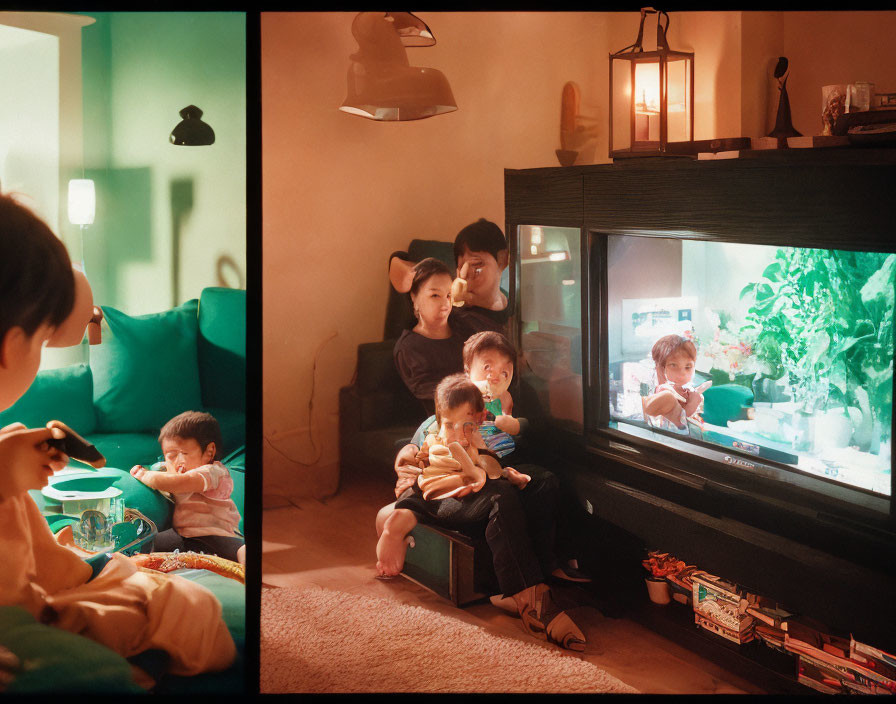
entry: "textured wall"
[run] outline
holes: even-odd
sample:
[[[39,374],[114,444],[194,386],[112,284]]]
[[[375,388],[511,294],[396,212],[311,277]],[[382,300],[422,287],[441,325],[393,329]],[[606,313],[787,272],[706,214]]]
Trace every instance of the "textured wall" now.
[[[328,494],[337,488],[337,397],[339,388],[351,382],[358,343],[381,339],[388,290],[387,255],[417,237],[452,241],[460,228],[482,216],[503,224],[503,167],[558,166],[560,100],[563,84],[572,79],[581,86],[583,111],[605,121],[606,68],[593,58],[606,54],[605,18],[593,13],[420,13],[438,40],[434,47],[408,49],[410,64],[437,68],[447,75],[459,108],[456,112],[414,122],[382,124],[337,111],[345,96],[349,56],[357,47],[350,30],[354,13],[263,14],[262,19],[263,257],[265,493]],[[313,364],[317,354],[313,418],[309,419]],[[606,154],[606,130],[599,134],[596,154]]]
[[[85,231],[85,263],[98,300],[136,314],[158,311],[199,295],[203,287],[217,284],[216,261],[226,255],[235,262],[245,285],[246,215],[246,22],[244,13],[172,13],[115,12],[91,14],[98,21],[83,30],[85,145],[84,166],[88,176],[97,179],[97,222]],[[168,135],[180,119],[179,110],[190,104],[198,105],[217,136],[213,146],[179,147],[169,144]],[[175,283],[173,248],[178,251],[179,274]]]

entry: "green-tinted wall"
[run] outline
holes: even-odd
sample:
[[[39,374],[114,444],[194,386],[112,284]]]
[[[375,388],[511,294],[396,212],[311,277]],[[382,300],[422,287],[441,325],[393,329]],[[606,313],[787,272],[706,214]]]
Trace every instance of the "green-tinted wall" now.
[[[83,29],[82,38],[85,175],[97,182],[97,213],[95,223],[84,230],[84,261],[97,301],[136,314],[160,311],[198,295],[204,287],[214,285],[245,287],[246,171],[246,22],[244,13],[219,12],[110,12],[88,14],[97,21]],[[216,132],[215,144],[202,147],[173,146],[168,135],[181,118],[178,111],[192,103],[203,110],[203,118]],[[77,243],[76,232],[67,239]]]

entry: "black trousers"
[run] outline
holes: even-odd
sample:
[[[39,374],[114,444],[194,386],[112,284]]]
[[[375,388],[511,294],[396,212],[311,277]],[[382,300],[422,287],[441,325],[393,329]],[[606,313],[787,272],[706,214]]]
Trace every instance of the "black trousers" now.
[[[529,508],[529,504],[543,501],[548,503],[552,512],[551,519],[544,518],[554,527],[550,537],[553,541],[551,549],[554,556],[560,561],[556,564],[552,564],[548,573],[557,567],[559,563],[566,564],[569,560],[580,557],[579,533],[575,528],[573,513],[576,509],[577,501],[570,487],[551,471],[538,464],[517,464],[513,462],[503,463],[503,459],[511,459],[512,455],[502,459],[502,465],[512,467],[524,474],[528,474],[532,479],[521,494],[528,516],[531,510],[539,511],[538,507]]]
[[[419,522],[460,532],[475,540],[484,537],[492,554],[492,560],[499,587],[504,595],[512,595],[544,581],[554,562],[553,549],[553,513],[556,502],[549,497],[554,490],[548,480],[520,491],[505,479],[487,480],[481,491],[459,499],[423,500],[418,488],[408,489],[396,503],[396,507],[412,510]]]
[[[200,552],[211,555],[216,555],[237,562],[237,550],[246,543],[243,538],[210,535],[206,536],[188,537],[181,536],[175,529],[172,528],[158,533],[155,537],[144,546],[141,552],[173,552],[174,550]]]

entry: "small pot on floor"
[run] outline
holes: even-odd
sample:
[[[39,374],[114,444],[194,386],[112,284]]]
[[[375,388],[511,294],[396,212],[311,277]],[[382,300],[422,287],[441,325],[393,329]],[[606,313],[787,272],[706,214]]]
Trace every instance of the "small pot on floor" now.
[[[670,592],[668,582],[663,578],[649,577],[645,579],[649,597],[652,602],[662,605],[669,604],[671,600]]]

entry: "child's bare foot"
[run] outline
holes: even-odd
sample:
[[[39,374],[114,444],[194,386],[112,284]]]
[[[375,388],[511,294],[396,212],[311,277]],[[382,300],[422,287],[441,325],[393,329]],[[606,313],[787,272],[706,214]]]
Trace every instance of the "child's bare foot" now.
[[[408,545],[413,546],[414,542],[412,536],[399,534],[389,531],[387,527],[383,532],[378,541],[376,549],[377,557],[377,579],[391,579],[397,576],[403,568]]]

